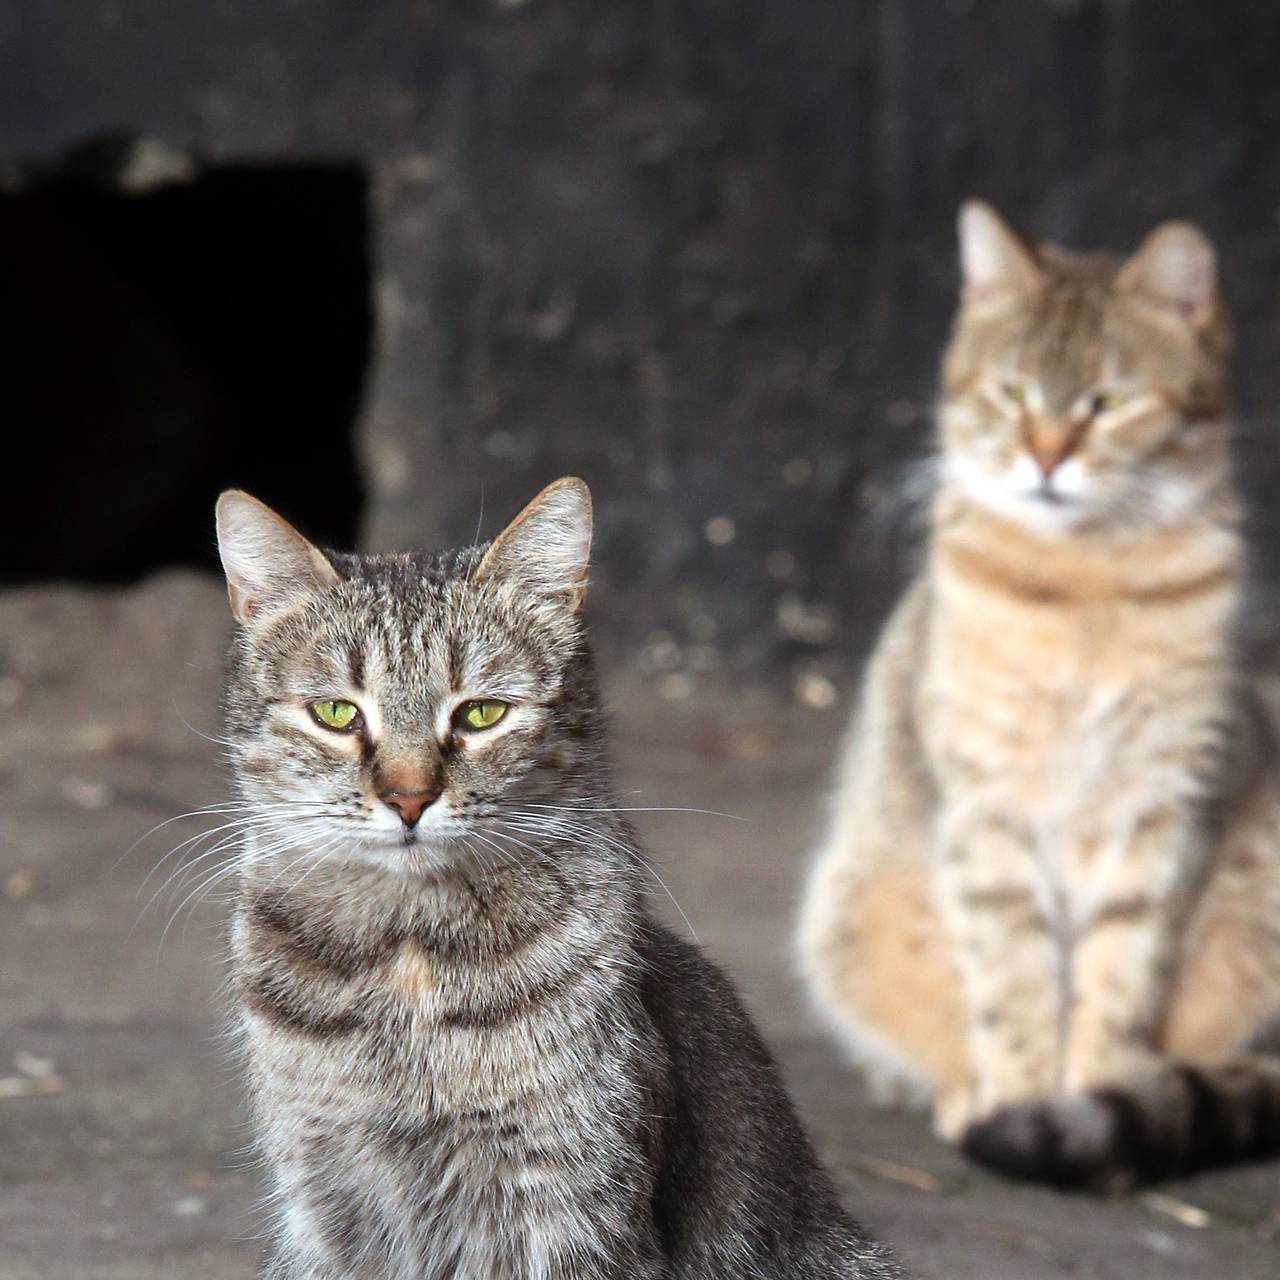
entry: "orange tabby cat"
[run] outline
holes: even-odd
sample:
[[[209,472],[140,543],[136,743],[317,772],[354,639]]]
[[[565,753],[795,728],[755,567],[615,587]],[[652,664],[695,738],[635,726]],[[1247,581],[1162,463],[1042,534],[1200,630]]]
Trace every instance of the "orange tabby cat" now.
[[[813,871],[801,933],[803,958],[820,1003],[875,1087],[891,1096],[932,1100],[937,1131],[1001,1170],[1063,1184],[1111,1186],[1280,1149],[1280,1058],[1266,1056],[1280,1022],[1280,789],[1274,737],[1237,655],[1235,631],[1245,583],[1240,508],[1229,465],[1228,343],[1211,243],[1188,223],[1161,225],[1126,262],[1023,243],[986,204],[968,202],[959,216],[964,293],[943,368],[940,473],[925,564],[889,622],[871,663],[840,784],[833,831]]]

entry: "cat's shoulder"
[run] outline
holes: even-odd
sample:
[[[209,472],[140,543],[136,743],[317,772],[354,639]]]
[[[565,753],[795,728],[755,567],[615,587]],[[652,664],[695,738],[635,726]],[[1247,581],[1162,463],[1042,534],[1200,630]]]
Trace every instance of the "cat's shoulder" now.
[[[641,998],[662,1035],[676,1050],[677,1056],[695,1055],[707,1065],[714,1060],[754,1067],[771,1058],[731,978],[696,944],[658,922],[648,921],[641,931],[639,949],[642,974]]]

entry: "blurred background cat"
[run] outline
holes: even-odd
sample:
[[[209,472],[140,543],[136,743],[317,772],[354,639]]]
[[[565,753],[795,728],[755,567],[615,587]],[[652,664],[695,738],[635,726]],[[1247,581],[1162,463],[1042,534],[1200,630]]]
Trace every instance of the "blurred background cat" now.
[[[986,204],[969,202],[959,217],[963,296],[943,365],[938,479],[924,564],[884,631],[868,672],[839,786],[834,829],[813,873],[801,939],[810,978],[837,1031],[882,1092],[932,1100],[936,1131],[1000,1169],[1053,1182],[1111,1185],[1274,1150],[1280,1143],[1280,1059],[1253,1056],[1280,1014],[1280,783],[1272,728],[1239,660],[1236,634],[1246,587],[1240,505],[1227,456],[1231,424],[1227,334],[1211,243],[1188,223],[1162,224],[1127,261],[1023,243]]]

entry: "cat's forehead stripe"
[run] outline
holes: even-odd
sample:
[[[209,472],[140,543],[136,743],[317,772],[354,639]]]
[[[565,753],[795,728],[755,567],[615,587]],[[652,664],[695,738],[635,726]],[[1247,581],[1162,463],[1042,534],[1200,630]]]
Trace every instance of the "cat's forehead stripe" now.
[[[353,691],[361,691],[365,685],[365,671],[363,650],[357,641],[348,645],[347,660],[347,670]]]

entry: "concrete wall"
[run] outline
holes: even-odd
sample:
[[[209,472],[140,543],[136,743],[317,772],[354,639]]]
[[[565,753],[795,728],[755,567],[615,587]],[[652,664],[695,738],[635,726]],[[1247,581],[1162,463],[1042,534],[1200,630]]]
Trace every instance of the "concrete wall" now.
[[[983,193],[1034,234],[1126,248],[1161,217],[1193,215],[1218,239],[1240,324],[1242,408],[1251,484],[1263,497],[1280,477],[1270,440],[1280,383],[1280,6],[1237,0],[688,0],[508,0],[504,3],[265,3],[261,0],[12,0],[0,5],[0,155],[39,155],[109,126],[129,126],[215,158],[356,157],[371,167],[376,232],[378,343],[364,411],[363,454],[375,495],[364,526],[370,546],[459,540],[491,532],[541,484],[568,470],[588,476],[600,503],[597,625],[675,669],[731,665],[819,669],[864,640],[901,579],[902,503],[891,497],[904,464],[924,451],[936,360],[954,297],[953,214],[963,195]]]

